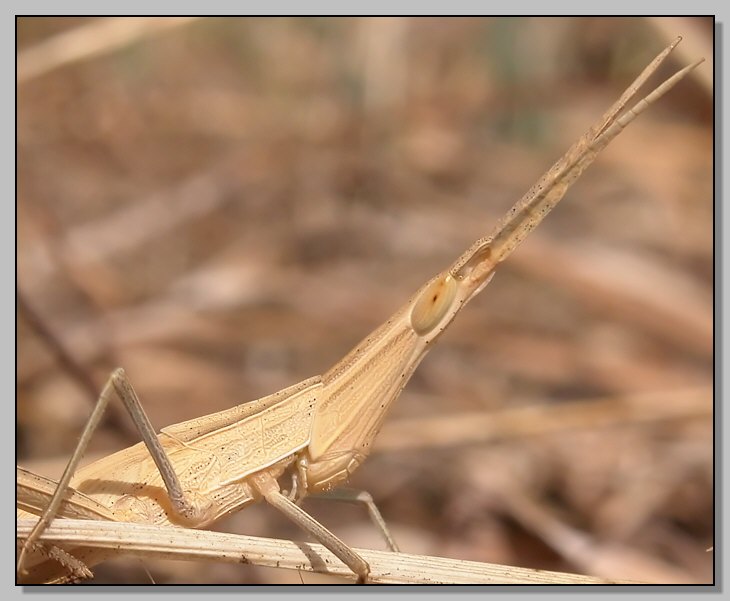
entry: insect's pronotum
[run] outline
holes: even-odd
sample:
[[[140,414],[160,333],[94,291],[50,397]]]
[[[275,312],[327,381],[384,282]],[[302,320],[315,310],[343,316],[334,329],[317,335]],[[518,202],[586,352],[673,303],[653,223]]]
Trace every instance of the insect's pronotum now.
[[[37,538],[56,514],[94,519],[202,528],[229,514],[263,498],[337,555],[363,582],[370,572],[366,561],[297,505],[308,494],[329,491],[344,483],[366,457],[390,407],[421,360],[459,311],[488,284],[495,270],[556,205],[574,181],[630,122],[703,61],[680,70],[632,107],[624,110],[643,84],[679,42],[679,38],[657,56],[608,111],[559,159],[500,221],[489,236],[477,240],[452,265],[429,281],[397,312],[328,371],[266,397],[227,410],[163,428],[157,436],[122,369],[116,370],[107,382],[81,440],[59,485],[19,469],[19,516],[42,515],[34,531],[23,543],[17,566],[21,579],[58,582],[88,574],[85,569],[106,558],[103,553],[82,547],[70,549],[44,548]],[[75,471],[90,436],[112,396],[119,396],[134,419],[144,441]],[[378,521],[393,550],[397,549],[378,515]],[[280,482],[287,482],[288,493],[280,490]],[[61,505],[65,493],[72,501]]]

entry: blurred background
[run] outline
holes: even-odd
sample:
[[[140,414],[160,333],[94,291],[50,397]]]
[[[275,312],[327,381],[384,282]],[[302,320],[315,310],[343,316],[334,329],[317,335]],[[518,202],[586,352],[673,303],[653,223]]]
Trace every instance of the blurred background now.
[[[685,38],[652,83],[704,55],[707,62],[614,141],[537,231],[499,269],[492,283],[461,315],[418,369],[351,485],[371,492],[404,552],[652,582],[711,582],[713,577],[713,327],[713,21],[701,18],[270,18],[133,19],[19,18],[18,31],[17,144],[17,257],[18,281],[17,462],[48,476],[60,476],[104,380],[115,366],[124,366],[157,428],[263,396],[327,369],[493,224],[616,98],[652,58],[678,34]],[[238,565],[144,561],[157,583],[331,583],[323,576]],[[385,548],[363,509],[311,500],[304,506],[352,546]],[[222,531],[304,540],[306,536],[272,509],[256,505],[216,525]],[[88,453],[89,460],[139,441],[119,403],[110,410]],[[149,583],[141,561],[122,558],[95,568],[97,583]]]

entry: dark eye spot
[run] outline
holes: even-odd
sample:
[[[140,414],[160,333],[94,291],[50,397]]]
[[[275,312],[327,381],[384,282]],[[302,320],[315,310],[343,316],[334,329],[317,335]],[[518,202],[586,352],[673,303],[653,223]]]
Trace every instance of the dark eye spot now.
[[[416,302],[411,314],[411,324],[417,334],[422,335],[435,326],[448,310],[456,292],[455,283],[448,275],[444,275],[433,280],[421,294],[420,299]]]

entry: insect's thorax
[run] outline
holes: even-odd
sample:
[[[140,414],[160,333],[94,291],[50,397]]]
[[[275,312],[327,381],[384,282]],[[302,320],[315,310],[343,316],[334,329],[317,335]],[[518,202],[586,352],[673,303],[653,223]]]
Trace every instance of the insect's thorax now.
[[[330,488],[346,479],[370,452],[372,443],[379,430],[391,404],[396,399],[427,349],[410,325],[410,302],[358,345],[350,353],[323,376],[323,386],[315,410],[311,440],[307,450],[309,464],[308,473],[309,488],[316,490]]]

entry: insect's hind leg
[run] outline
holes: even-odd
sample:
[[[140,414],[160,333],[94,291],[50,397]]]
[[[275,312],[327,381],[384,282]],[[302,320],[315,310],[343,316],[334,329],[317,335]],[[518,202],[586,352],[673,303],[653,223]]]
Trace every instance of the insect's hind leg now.
[[[109,381],[117,394],[122,401],[135,424],[156,465],[166,487],[171,504],[177,515],[187,522],[189,526],[194,527],[208,521],[208,512],[211,507],[211,502],[199,495],[192,496],[190,491],[186,494],[171,462],[158,438],[156,433],[123,369],[118,367],[110,377]]]
[[[102,390],[72,456],[69,461],[53,495],[38,521],[21,548],[18,557],[16,571],[22,574],[23,562],[28,552],[35,547],[36,542],[49,524],[55,517],[62,502],[64,495],[93,434],[99,424],[113,392],[113,373]]]
[[[73,583],[92,578],[93,574],[83,561],[74,555],[55,545],[34,542],[27,548],[31,551],[36,552],[62,565],[68,572],[63,581],[69,583]],[[43,583],[43,580],[35,581],[26,581],[20,578],[15,584],[30,584]],[[33,570],[34,576],[37,576],[36,569],[34,566]]]
[[[311,498],[344,502],[353,503],[364,505],[368,512],[370,518],[383,537],[390,551],[399,552],[399,549],[387,525],[369,492],[361,490],[346,488],[336,488],[330,491],[312,494],[306,498]]]
[[[197,503],[184,494],[181,483],[140,402],[123,369],[117,368],[109,377],[88,420],[75,451],[69,461],[55,491],[43,513],[20,550],[16,569],[20,573],[27,553],[31,549],[48,525],[56,516],[70,482],[95,430],[99,424],[113,394],[119,396],[133,420],[158,468],[167,489],[170,500],[176,513],[192,525],[204,521],[209,505],[203,500]]]

